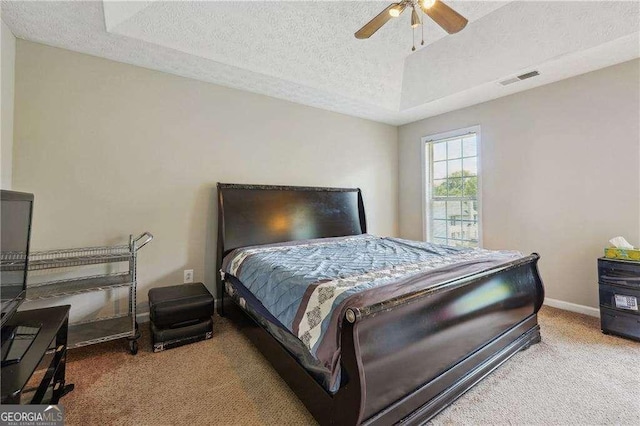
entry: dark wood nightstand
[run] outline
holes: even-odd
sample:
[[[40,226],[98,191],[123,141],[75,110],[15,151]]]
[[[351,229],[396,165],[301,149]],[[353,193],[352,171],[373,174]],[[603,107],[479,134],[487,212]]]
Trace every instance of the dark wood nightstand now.
[[[601,320],[601,328],[604,334],[614,334],[640,341],[640,312],[638,304],[640,300],[640,262],[618,260],[603,258],[598,258],[599,293]]]

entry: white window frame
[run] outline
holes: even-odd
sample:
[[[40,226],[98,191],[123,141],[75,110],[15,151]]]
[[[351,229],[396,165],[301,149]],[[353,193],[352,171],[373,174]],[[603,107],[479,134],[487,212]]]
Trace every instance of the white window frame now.
[[[478,247],[483,248],[483,221],[482,198],[482,152],[481,131],[480,125],[477,125],[432,135],[425,136],[421,138],[421,156],[422,182],[421,186],[422,192],[423,241],[429,241],[430,235],[430,229],[429,225],[430,219],[430,209],[428,208],[428,202],[431,198],[430,189],[427,179],[429,175],[428,165],[431,165],[431,158],[427,158],[428,153],[426,147],[428,143],[451,138],[462,137],[471,133],[476,133],[477,159],[477,180],[478,192],[477,196],[478,210]]]

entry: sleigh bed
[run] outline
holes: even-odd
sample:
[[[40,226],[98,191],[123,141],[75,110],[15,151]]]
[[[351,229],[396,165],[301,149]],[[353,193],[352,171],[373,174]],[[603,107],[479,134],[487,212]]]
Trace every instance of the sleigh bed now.
[[[459,253],[445,247],[367,235],[363,199],[359,189],[320,188],[230,184],[218,184],[218,223],[217,268],[220,272],[217,288],[219,314],[234,320],[290,386],[320,424],[351,425],[421,424],[427,421],[520,350],[540,341],[537,313],[545,296],[537,268],[538,255],[523,256],[496,252],[463,250]],[[304,291],[292,284],[289,288],[279,285],[276,278],[285,274],[287,283],[294,280],[287,266],[300,271],[298,279],[311,279],[317,268],[307,269],[318,257],[329,271],[334,264],[351,267],[348,256],[333,255],[333,248],[357,254],[358,259],[368,259],[367,250],[386,250],[388,260],[406,253],[418,260],[371,272],[381,285],[351,294],[351,284],[340,303],[336,300],[333,312],[313,305],[314,293],[329,288],[334,299],[335,284],[350,274],[339,270],[335,279],[321,279]],[[305,318],[322,311],[325,316],[312,323],[317,326],[313,339],[303,332]],[[387,281],[408,265],[415,265],[429,270],[407,275],[391,284]],[[300,307],[294,323],[273,307],[284,300],[284,306]],[[287,300],[296,291],[301,293],[300,299]],[[458,255],[463,259],[458,263],[446,262]],[[264,271],[264,264],[273,265],[274,271]]]

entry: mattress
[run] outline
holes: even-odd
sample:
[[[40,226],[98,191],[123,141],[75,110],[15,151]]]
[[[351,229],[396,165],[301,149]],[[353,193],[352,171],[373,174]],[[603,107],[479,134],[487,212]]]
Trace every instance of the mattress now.
[[[248,247],[237,249],[225,256],[222,266],[228,292],[299,360],[328,391],[336,392],[340,385],[340,329],[346,310],[352,307],[361,308],[454,279],[462,278],[512,261],[523,256],[519,252],[450,247],[395,238],[386,238],[365,234],[356,236],[317,239]]]

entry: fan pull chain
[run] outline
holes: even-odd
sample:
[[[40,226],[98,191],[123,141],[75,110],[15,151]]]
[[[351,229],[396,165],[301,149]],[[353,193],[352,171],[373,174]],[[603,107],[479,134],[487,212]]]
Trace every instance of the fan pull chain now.
[[[421,25],[422,37],[421,46],[424,46],[424,15],[423,18],[421,21]]]
[[[412,34],[413,42],[412,51],[415,51],[416,50],[415,43],[415,28],[412,28]]]

